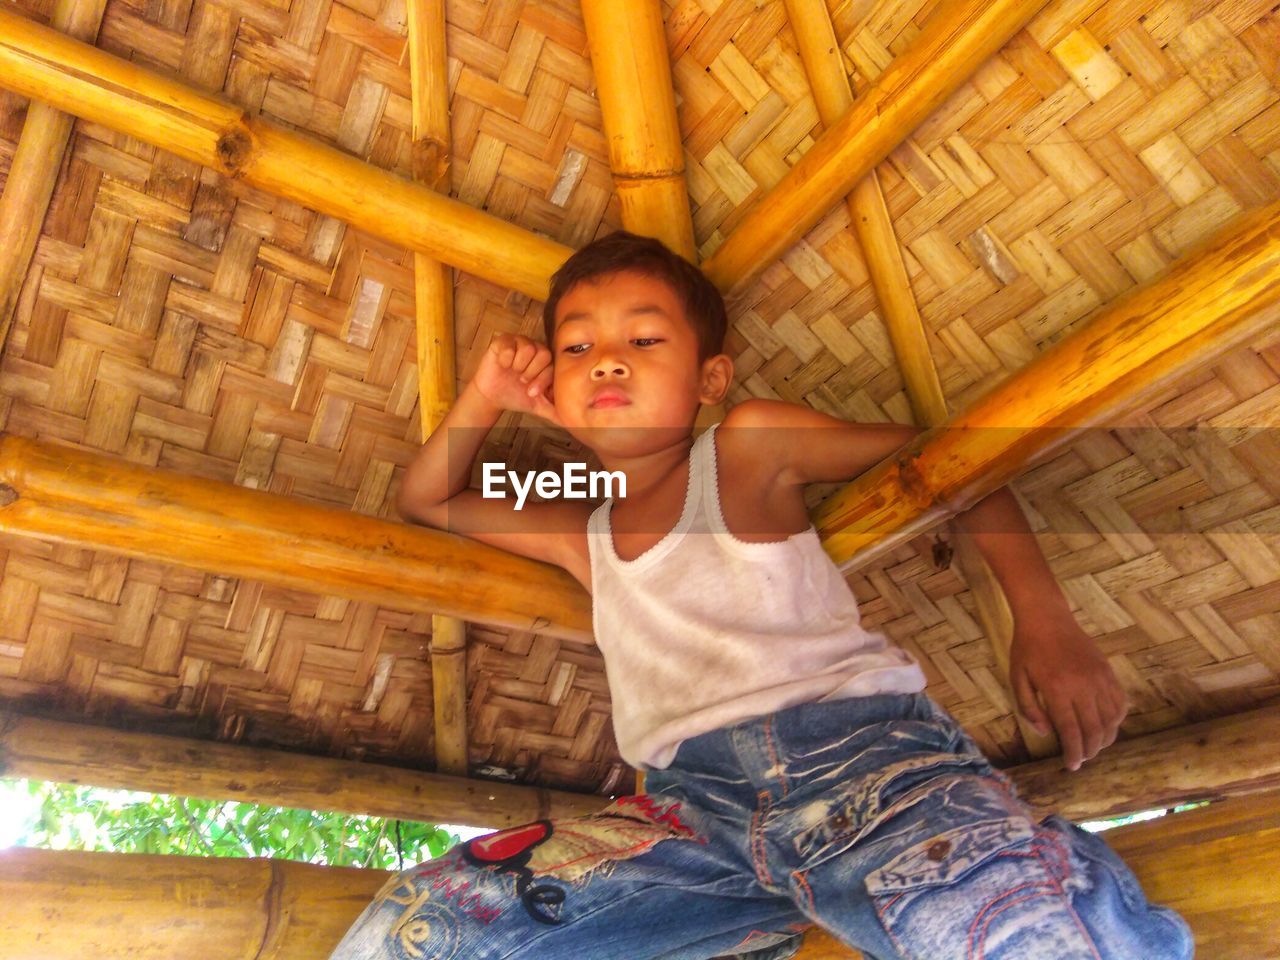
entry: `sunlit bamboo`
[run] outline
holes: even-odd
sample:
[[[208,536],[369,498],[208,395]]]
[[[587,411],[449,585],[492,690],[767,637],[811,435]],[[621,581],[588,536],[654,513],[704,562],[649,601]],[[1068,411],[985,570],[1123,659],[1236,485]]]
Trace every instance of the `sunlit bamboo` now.
[[[342,219],[365,231],[439,258],[450,265],[540,299],[545,298],[551,274],[572,252],[564,246],[350,156],[337,149],[284,128],[167,77],[73,39],[0,6],[0,85],[162,148],[273,193]]]

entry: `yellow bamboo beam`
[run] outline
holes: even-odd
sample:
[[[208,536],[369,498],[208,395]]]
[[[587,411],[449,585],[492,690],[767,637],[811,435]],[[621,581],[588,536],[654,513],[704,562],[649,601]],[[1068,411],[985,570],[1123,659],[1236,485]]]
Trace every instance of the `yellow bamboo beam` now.
[[[245,113],[241,108],[27,20],[6,6],[0,6],[0,85],[164,149],[275,194],[339,218],[367,232],[439,258],[457,268],[542,299],[547,295],[549,277],[571,253],[569,248],[434,192],[428,187],[383,171],[322,143]]]
[[[946,419],[948,411],[921,319],[874,165],[866,176],[858,182],[847,199],[852,224],[859,241],[895,351],[917,424],[932,426]],[[786,0],[789,19],[822,123],[827,129],[836,125],[855,103],[844,61],[825,0]]]
[[[411,82],[411,121],[414,178],[445,196],[449,191],[450,141],[444,0],[407,0],[408,48]],[[414,255],[420,410],[424,440],[432,434],[456,399],[456,383],[452,270],[445,264],[421,252]],[[468,769],[468,737],[466,723],[466,629],[463,620],[433,614],[431,649],[436,769],[442,772],[464,776]]]
[[[97,454],[13,436],[0,436],[0,531],[249,578],[300,589],[585,641],[591,640],[590,597],[566,571],[445,532],[366,517],[346,511],[206,479],[139,466]]]
[[[581,5],[603,119],[611,169],[618,194],[623,224],[628,231],[661,240],[665,245],[696,265],[697,255],[686,184],[683,147],[677,119],[674,90],[661,10],[658,0],[583,0]],[[698,433],[724,418],[723,405],[700,409],[695,426]],[[644,772],[636,771],[637,792],[644,791]]]
[[[623,223],[628,231],[656,238],[695,264],[696,250],[686,185],[684,158],[661,8],[657,0],[583,0],[582,9],[608,146],[610,162],[618,192]]]
[[[443,0],[407,0],[406,11],[408,23],[408,52],[411,82],[411,121],[413,169],[414,179],[442,193],[448,193],[451,152],[450,140],[445,10]]]
[[[772,262],[792,246],[952,93],[1031,19],[1047,0],[958,0],[937,5],[911,46],[880,75],[834,125],[830,125],[797,164],[749,212],[703,266],[708,275],[727,296],[742,291]]]
[[[1204,800],[1220,800],[1280,789],[1280,703],[1235,715],[1178,727],[1117,742],[1075,773],[1063,771],[1059,762],[1039,761],[1006,769],[1024,800],[1046,812],[1057,812],[1076,821],[1109,817]]]
[[[386,766],[172,736],[118,731],[103,727],[29,717],[9,709],[0,709],[0,749],[4,776],[220,800],[234,800],[278,806],[500,829],[546,818],[573,817],[597,812],[606,802],[605,798],[503,783],[488,782]]]
[[[2,354],[16,312],[18,299],[31,262],[71,134],[74,118],[43,103],[33,102],[29,108],[0,199],[0,350]],[[50,18],[51,28],[90,43],[96,39],[107,0],[57,0]]]
[[[434,738],[436,769],[443,773],[465,776],[469,768],[468,732],[466,710],[466,624],[462,619],[440,615],[432,615],[431,657],[433,692]]]
[[[382,871],[305,865],[284,861],[154,856],[13,848],[0,852],[0,940],[13,960],[116,960],[198,955],[204,960],[310,960],[327,955],[390,876]],[[1252,960],[1270,956],[1280,935],[1280,843],[1280,795],[1273,792],[1110,831],[1106,837],[1133,869],[1151,901],[1177,908],[1195,932],[1199,955],[1219,960]],[[859,955],[815,932],[797,960],[849,960]]]
[[[866,563],[1010,482],[1033,458],[1044,456],[1068,442],[1080,430],[1114,420],[1155,389],[1274,327],[1280,294],[1280,206],[1279,202],[1244,215],[1175,263],[1161,279],[1126,294],[965,409],[929,431],[842,489],[815,512],[814,520],[828,553],[839,564]]]
[[[849,212],[893,347],[917,424],[933,427],[947,419],[948,409],[926,334],[876,171],[872,169],[855,187],[848,199]],[[823,124],[831,126],[852,107],[853,94],[826,0],[786,0],[788,15]],[[998,670],[1011,703],[1016,704],[1008,675],[1014,625],[1011,610],[995,576],[970,537],[955,530],[955,560],[974,598],[978,619],[992,647]],[[1031,757],[1055,756],[1060,748],[1055,734],[1040,734],[1015,707],[1014,716]]]
[[[283,860],[141,855],[14,848],[0,851],[0,896],[7,907],[0,912],[0,940],[7,960],[163,960],[180,957],[199,957],[203,960],[316,960],[327,956],[389,876],[385,871],[310,865]]]

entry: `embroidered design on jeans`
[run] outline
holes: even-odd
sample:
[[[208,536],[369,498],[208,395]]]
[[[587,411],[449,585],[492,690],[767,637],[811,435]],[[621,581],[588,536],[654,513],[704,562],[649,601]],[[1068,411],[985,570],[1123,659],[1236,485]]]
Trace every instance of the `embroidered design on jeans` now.
[[[542,923],[555,924],[561,921],[550,911],[565,901],[565,890],[551,884],[534,882],[536,878],[552,878],[572,885],[603,866],[640,856],[665,839],[684,839],[707,843],[679,817],[680,802],[667,802],[650,795],[620,797],[598,814],[574,819],[542,820],[468,841],[461,846],[463,857],[473,865],[501,869],[517,877],[517,894],[530,916]]]
[[[439,901],[447,903],[452,901],[459,913],[488,925],[498,918],[502,912],[500,908],[483,906],[481,892],[471,890],[473,882],[468,875],[468,863],[451,858],[426,863],[414,873],[414,881],[424,886],[429,882],[430,890],[435,892]]]
[[[397,946],[399,955],[416,960],[455,960],[461,939],[453,911],[447,904],[432,900],[432,889],[417,889],[412,882],[402,877],[393,877],[375,899],[375,907],[391,902],[404,908],[386,934]]]
[[[555,824],[548,820],[540,820],[533,823],[501,831],[468,841],[462,845],[462,855],[472,865],[480,867],[495,867],[514,874],[517,879],[517,894],[529,915],[536,921],[547,924],[557,924],[561,922],[553,913],[543,911],[560,905],[565,899],[564,891],[554,885],[533,883],[534,876],[530,864],[536,850],[554,835]]]

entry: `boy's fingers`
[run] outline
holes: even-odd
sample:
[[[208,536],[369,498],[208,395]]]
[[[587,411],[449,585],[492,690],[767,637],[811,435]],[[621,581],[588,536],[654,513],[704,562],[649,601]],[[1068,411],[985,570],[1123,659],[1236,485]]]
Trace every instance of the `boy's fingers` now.
[[[1047,734],[1048,730],[1048,725],[1046,717],[1041,709],[1035,692],[1025,671],[1020,669],[1015,669],[1011,678],[1014,691],[1021,712],[1042,735]]]
[[[1075,711],[1079,719],[1082,738],[1082,760],[1089,760],[1096,756],[1104,745],[1105,736],[1104,725],[1099,713],[1098,706],[1091,695],[1087,695],[1075,704]]]
[[[1069,770],[1078,770],[1082,760],[1082,737],[1079,720],[1070,701],[1057,700],[1049,705],[1049,710],[1062,747],[1064,761]]]
[[[531,381],[549,367],[550,356],[539,351],[525,368],[520,381],[527,383]]]
[[[1103,735],[1103,741],[1100,749],[1105,749],[1113,744],[1116,740],[1118,735],[1120,718],[1113,715],[1111,718],[1104,718]]]
[[[530,343],[526,342],[518,345],[514,353],[512,366],[514,370],[524,371],[536,354],[536,348]]]
[[[1122,688],[1118,692],[1113,691],[1107,703],[1108,711],[1104,717],[1104,721],[1106,725],[1106,740],[1104,748],[1114,743],[1118,736],[1120,726],[1128,712],[1128,700]]]
[[[542,371],[535,377],[530,385],[531,395],[537,395],[546,396],[553,381],[553,370],[548,367]]]

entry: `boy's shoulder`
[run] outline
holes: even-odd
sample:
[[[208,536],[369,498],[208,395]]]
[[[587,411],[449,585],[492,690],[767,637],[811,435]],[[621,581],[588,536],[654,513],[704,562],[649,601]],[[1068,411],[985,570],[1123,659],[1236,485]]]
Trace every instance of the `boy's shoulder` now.
[[[738,403],[729,410],[720,428],[741,429],[780,427],[790,429],[829,424],[834,418],[804,405],[780,400],[754,397]]]
[[[774,487],[789,488],[817,482],[837,482],[851,479],[896,450],[920,432],[920,428],[890,422],[862,423],[847,421],[801,404],[763,398],[751,398],[735,406],[725,418],[719,450],[727,452],[725,459],[734,456],[752,459],[762,465],[759,470],[771,477]]]
[[[797,404],[764,398],[752,398],[741,402],[730,409],[716,430],[717,458],[728,473],[750,473],[761,479],[776,479],[790,464],[790,459],[794,454],[795,431],[831,421],[826,415]]]

